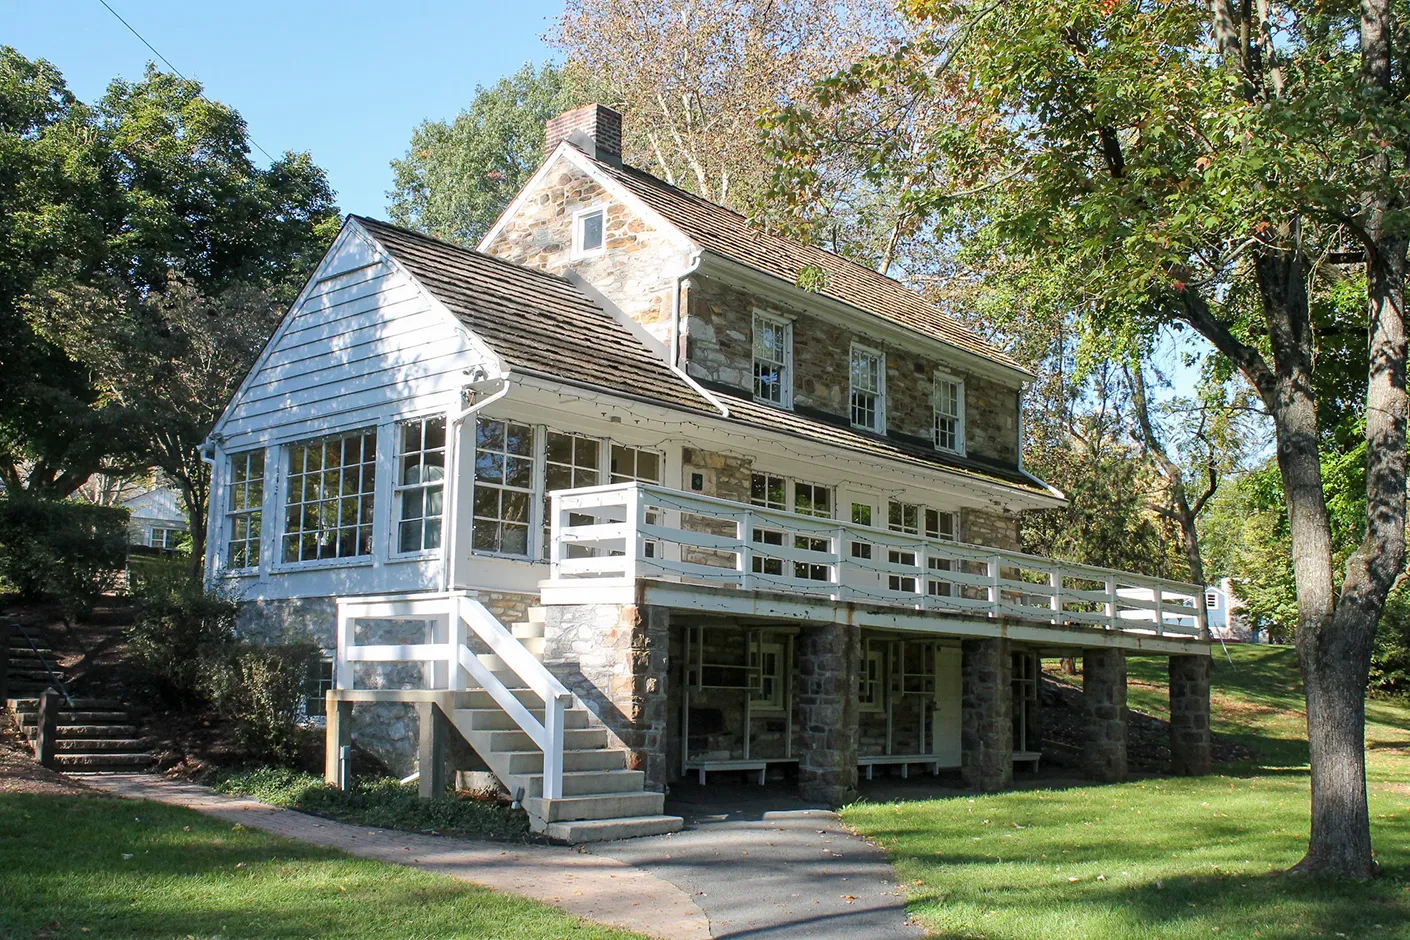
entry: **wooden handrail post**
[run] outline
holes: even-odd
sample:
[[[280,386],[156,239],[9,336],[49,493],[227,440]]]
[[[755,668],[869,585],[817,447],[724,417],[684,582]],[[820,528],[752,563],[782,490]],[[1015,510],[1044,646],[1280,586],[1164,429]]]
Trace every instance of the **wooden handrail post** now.
[[[564,750],[564,718],[565,702],[571,695],[550,695],[545,704],[545,718],[544,723],[545,739],[543,769],[543,797],[547,799],[558,799],[562,797],[563,760]]]
[[[36,756],[41,766],[53,769],[56,765],[58,719],[61,699],[60,692],[50,687],[39,696],[37,723],[37,737],[35,745]]]
[[[990,590],[991,610],[991,616],[997,619],[1001,616],[1001,556],[995,552],[989,560],[991,584]]]

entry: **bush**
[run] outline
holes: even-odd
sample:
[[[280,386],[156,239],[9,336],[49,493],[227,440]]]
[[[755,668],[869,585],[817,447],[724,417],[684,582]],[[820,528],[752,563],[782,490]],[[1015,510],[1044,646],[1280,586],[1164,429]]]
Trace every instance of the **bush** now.
[[[1384,608],[1375,639],[1368,689],[1372,695],[1383,697],[1410,698],[1410,591],[1402,587],[1391,594]]]
[[[429,800],[420,799],[417,786],[388,778],[355,781],[347,792],[326,784],[317,776],[288,770],[268,767],[224,773],[217,778],[215,788],[223,792],[248,796],[263,802],[361,825],[501,839],[524,839],[527,834],[527,817],[492,799],[446,797]]]
[[[313,641],[297,640],[271,646],[242,643],[231,644],[209,659],[205,671],[207,687],[217,713],[229,726],[241,751],[251,758],[289,764],[298,760],[300,746],[299,720],[302,714],[308,677],[321,656],[321,649]]]
[[[186,567],[169,564],[149,568],[134,582],[133,591],[138,601],[138,610],[129,634],[130,647],[159,693],[170,705],[188,707],[212,704],[208,679],[213,665],[235,641],[236,603],[230,598],[207,592],[201,584],[192,581]]]
[[[85,610],[104,592],[111,589],[126,563],[128,510],[73,501],[56,501],[13,495],[0,499],[0,579],[27,600],[50,596],[71,610]]]

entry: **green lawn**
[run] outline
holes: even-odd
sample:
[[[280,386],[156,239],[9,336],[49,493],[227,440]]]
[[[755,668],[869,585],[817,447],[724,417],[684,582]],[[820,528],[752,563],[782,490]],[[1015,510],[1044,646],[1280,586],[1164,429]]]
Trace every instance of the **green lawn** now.
[[[1368,745],[1373,833],[1384,875],[1372,884],[1324,883],[1279,877],[1305,850],[1308,821],[1307,755],[1295,653],[1286,647],[1231,648],[1232,665],[1216,650],[1214,717],[1216,731],[1236,737],[1253,751],[1254,759],[1219,776],[1146,780],[1127,784],[894,804],[858,804],[846,810],[846,822],[891,850],[914,916],[938,935],[1012,940],[1124,938],[1195,938],[1410,937],[1410,708],[1379,702],[1371,704]],[[1131,659],[1130,705],[1158,715],[1166,713],[1164,660]]]
[[[149,803],[94,797],[65,797],[0,794],[0,939],[17,940],[128,938],[465,938],[505,940],[628,940],[639,935],[590,924],[554,908],[419,871],[360,859],[221,822],[188,810]]]

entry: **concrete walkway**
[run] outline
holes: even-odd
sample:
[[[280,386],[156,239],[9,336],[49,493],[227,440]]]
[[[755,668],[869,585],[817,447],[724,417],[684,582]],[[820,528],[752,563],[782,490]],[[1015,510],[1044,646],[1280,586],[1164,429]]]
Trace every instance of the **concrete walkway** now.
[[[143,799],[193,809],[225,820],[295,840],[336,848],[359,857],[420,868],[554,905],[586,919],[669,940],[705,940],[711,936],[709,919],[690,894],[665,879],[608,856],[588,854],[566,848],[457,839],[356,826],[323,819],[151,775],[100,775],[83,779],[90,786],[121,797]]]
[[[688,890],[710,918],[712,938],[792,940],[799,938],[910,940],[924,936],[922,929],[907,922],[903,893],[883,850],[844,830],[834,813],[752,784],[733,786],[675,784],[666,811],[686,818],[687,829],[675,834],[587,846],[592,853],[629,863]]]

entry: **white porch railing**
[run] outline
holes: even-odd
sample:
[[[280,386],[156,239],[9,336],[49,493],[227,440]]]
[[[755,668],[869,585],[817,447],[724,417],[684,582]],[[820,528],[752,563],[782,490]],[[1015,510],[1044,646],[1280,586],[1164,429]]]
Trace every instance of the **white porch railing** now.
[[[357,691],[357,663],[424,664],[418,688],[459,693],[478,688],[488,693],[544,753],[543,797],[552,799],[562,797],[564,709],[571,706],[572,693],[501,624],[470,592],[452,592],[439,594],[339,598],[335,686],[338,691]],[[467,643],[472,632],[543,705],[543,720],[536,716],[494,670],[490,669]],[[380,633],[398,632],[391,624],[417,624],[426,642],[384,643],[358,642],[358,624],[381,625]],[[400,688],[372,683],[371,691],[384,691],[392,698]]]
[[[915,609],[1178,636],[1198,636],[1203,592],[1199,586],[1039,557],[779,511],[638,483],[628,483],[554,492],[551,497],[551,564],[554,583],[602,584],[648,578],[807,594],[835,600],[899,605]]]

